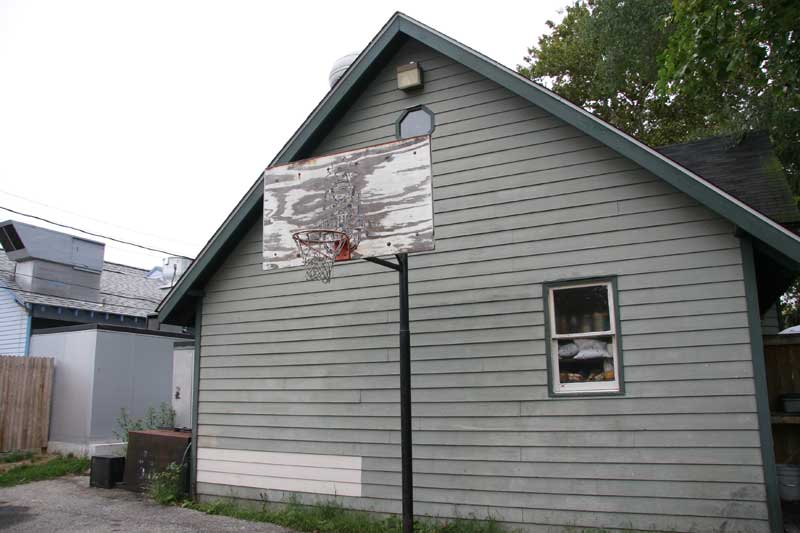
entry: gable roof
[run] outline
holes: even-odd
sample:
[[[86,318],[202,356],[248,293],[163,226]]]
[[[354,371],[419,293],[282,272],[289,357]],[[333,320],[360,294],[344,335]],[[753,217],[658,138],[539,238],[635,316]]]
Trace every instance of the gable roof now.
[[[800,238],[718,187],[576,105],[478,52],[399,12],[394,14],[279,152],[270,165],[282,164],[307,157],[329,127],[343,114],[371,77],[400,46],[409,39],[414,39],[473,70],[573,126],[638,164],[711,209],[787,257],[794,263],[800,263]],[[159,319],[166,323],[188,324],[193,321],[198,292],[251,225],[259,221],[263,194],[263,181],[260,177],[208,242],[191,266],[159,306]]]
[[[54,296],[26,290],[19,286],[15,280],[15,262],[9,259],[4,251],[0,248],[0,289],[4,288],[11,291],[17,301],[21,304],[39,304],[65,308],[136,317],[146,317],[155,310],[165,293],[158,287],[163,284],[163,280],[146,278],[148,271],[116,263],[104,262],[100,275],[99,302]]]
[[[800,213],[795,202],[783,169],[774,152],[767,133],[763,131],[749,132],[740,139],[729,136],[717,136],[691,142],[657,147],[658,151],[771,219],[796,232],[800,226]]]

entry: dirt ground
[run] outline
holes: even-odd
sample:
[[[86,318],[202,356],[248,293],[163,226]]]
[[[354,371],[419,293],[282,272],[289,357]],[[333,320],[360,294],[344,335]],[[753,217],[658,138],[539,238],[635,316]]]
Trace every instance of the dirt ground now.
[[[290,530],[274,525],[248,522],[226,517],[208,515],[187,509],[160,506],[140,495],[121,489],[110,490],[89,487],[89,479],[85,475],[38,482],[0,489],[0,531],[33,533],[58,532],[142,532],[165,533],[210,532],[228,532],[294,533]]]

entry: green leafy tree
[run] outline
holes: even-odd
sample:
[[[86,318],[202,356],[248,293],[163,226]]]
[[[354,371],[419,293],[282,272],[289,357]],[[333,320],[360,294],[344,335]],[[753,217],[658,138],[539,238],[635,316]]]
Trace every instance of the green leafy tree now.
[[[546,22],[550,30],[530,49],[518,71],[652,146],[688,141],[719,134],[740,135],[755,128],[767,130],[796,198],[800,197],[800,44],[800,0],[576,0],[567,6],[561,23]],[[783,298],[787,326],[800,321],[800,283]]]
[[[800,2],[792,0],[675,0],[674,31],[661,58],[660,88],[663,93],[687,97],[701,93],[712,94],[717,105],[713,118],[732,132],[762,129],[767,131],[797,200],[800,193],[800,38]],[[781,299],[783,319],[786,326],[800,324],[800,282],[795,282]]]
[[[706,98],[676,98],[659,90],[659,58],[664,52],[674,31],[672,3],[668,0],[578,0],[565,8],[565,15],[560,23],[546,22],[551,31],[540,38],[537,45],[529,48],[524,65],[517,66],[520,73],[553,89],[556,93],[581,106],[613,125],[651,145],[662,145],[702,136],[711,128],[704,111],[712,103]]]
[[[708,113],[716,123],[733,132],[761,129],[767,130],[795,194],[800,194],[800,38],[800,3],[796,0],[675,0],[672,25],[674,29],[661,59],[659,87],[662,93],[679,98],[691,98],[701,94],[713,95],[713,105]]]

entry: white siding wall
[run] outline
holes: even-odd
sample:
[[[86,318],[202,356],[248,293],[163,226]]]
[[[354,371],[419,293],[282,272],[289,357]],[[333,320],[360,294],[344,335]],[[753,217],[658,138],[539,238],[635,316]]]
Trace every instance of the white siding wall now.
[[[768,527],[739,243],[732,225],[601,144],[451,60],[413,43],[405,46],[322,142],[317,154],[391,141],[400,111],[424,102],[437,116],[433,144],[437,251],[410,257],[416,512],[439,516],[490,515],[532,531],[569,530],[572,526],[697,531],[766,531]],[[340,497],[347,506],[378,511],[400,512],[397,273],[361,261],[338,266],[330,285],[305,282],[302,269],[264,273],[261,267],[261,227],[255,225],[207,285],[203,309],[199,413],[200,448],[332,455],[362,458],[362,497]],[[550,399],[547,392],[542,283],[553,280],[618,275],[626,391],[623,397]],[[198,486],[201,497],[286,498],[288,491],[248,487],[205,475]],[[411,60],[421,61],[426,73],[425,89],[412,97],[394,89],[394,65]],[[330,498],[309,489],[298,496],[309,501]]]
[[[12,293],[6,289],[0,287],[0,355],[25,355],[26,343],[28,328],[28,316],[27,312],[15,299]]]
[[[30,353],[34,356],[53,357],[55,362],[50,428],[49,433],[50,446],[60,443],[70,443],[82,446],[90,444],[90,438],[92,414],[92,398],[97,337],[97,330],[76,331],[33,335],[31,339]]]

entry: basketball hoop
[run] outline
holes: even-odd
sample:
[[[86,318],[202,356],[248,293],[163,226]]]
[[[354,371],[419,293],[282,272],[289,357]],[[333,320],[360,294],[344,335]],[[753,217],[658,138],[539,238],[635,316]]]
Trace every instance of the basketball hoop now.
[[[311,229],[293,232],[292,236],[302,257],[306,271],[306,279],[310,281],[320,281],[327,284],[331,278],[333,265],[336,260],[345,250],[349,251],[349,239],[346,233],[338,230],[328,229]]]

